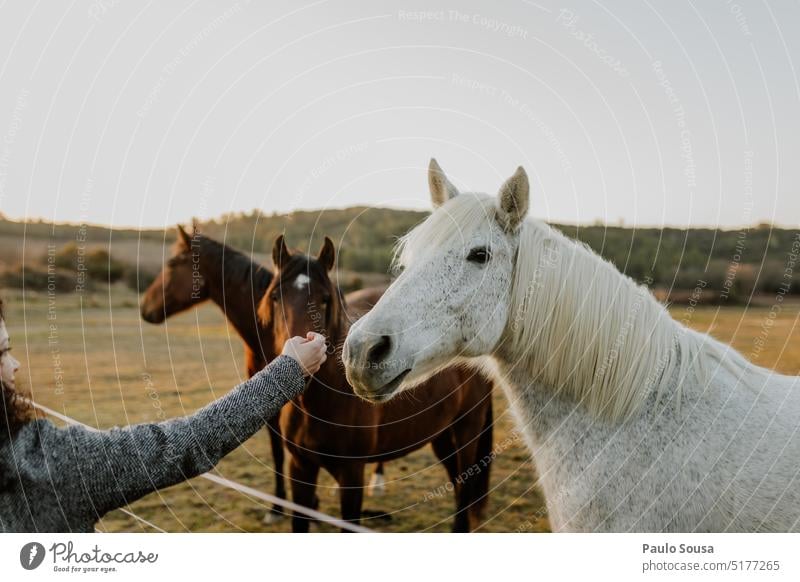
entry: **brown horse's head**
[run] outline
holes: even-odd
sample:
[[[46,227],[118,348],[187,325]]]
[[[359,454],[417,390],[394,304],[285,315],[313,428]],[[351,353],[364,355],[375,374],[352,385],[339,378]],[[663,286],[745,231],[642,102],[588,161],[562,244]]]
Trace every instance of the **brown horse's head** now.
[[[261,300],[258,313],[263,325],[271,324],[276,354],[280,352],[285,341],[293,336],[305,336],[307,332],[312,331],[325,335],[329,342],[330,351],[339,338],[341,328],[342,300],[339,291],[330,278],[335,259],[335,250],[332,241],[327,237],[317,257],[310,257],[298,252],[293,253],[287,248],[283,235],[276,239],[273,250],[273,260],[276,269],[275,276]]]
[[[167,318],[206,300],[209,296],[207,285],[200,271],[200,247],[201,237],[195,227],[191,236],[179,224],[177,240],[173,248],[173,254],[154,281],[144,293],[140,306],[141,318],[150,323],[161,323]]]

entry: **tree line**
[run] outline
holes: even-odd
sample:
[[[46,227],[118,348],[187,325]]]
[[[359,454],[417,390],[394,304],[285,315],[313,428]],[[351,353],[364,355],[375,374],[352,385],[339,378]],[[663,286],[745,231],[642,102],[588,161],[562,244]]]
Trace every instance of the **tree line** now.
[[[583,242],[629,276],[652,287],[668,289],[694,289],[699,285],[712,294],[733,301],[746,299],[751,293],[800,293],[795,264],[800,246],[800,229],[781,229],[763,224],[736,230],[697,228],[634,228],[598,225],[553,225],[568,236]],[[426,212],[380,208],[355,207],[319,211],[300,211],[287,214],[267,214],[257,211],[224,215],[217,219],[198,223],[198,230],[237,249],[259,256],[269,256],[275,237],[284,233],[289,245],[305,252],[317,252],[325,236],[332,237],[339,253],[339,267],[357,273],[387,273],[396,240],[428,216]],[[23,223],[0,219],[0,240],[24,236],[27,241],[45,239],[63,246],[59,252],[59,268],[67,271],[74,262],[74,242],[79,235],[90,245],[105,248],[105,254],[94,250],[92,276],[97,280],[127,280],[131,286],[139,288],[153,276],[152,269],[135,277],[136,268],[115,256],[114,245],[124,241],[146,241],[170,244],[174,238],[173,229],[108,229],[103,227],[39,222]],[[10,267],[8,258],[0,254],[0,266]]]

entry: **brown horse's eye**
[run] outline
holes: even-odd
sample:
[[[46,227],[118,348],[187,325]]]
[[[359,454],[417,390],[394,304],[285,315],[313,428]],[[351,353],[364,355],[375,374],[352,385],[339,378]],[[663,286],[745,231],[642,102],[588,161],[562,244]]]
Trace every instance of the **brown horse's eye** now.
[[[486,264],[490,260],[491,256],[491,251],[486,247],[476,247],[471,250],[468,255],[467,258],[468,261],[479,264]]]
[[[170,267],[177,267],[187,263],[189,258],[184,254],[179,254],[168,259],[166,264]]]

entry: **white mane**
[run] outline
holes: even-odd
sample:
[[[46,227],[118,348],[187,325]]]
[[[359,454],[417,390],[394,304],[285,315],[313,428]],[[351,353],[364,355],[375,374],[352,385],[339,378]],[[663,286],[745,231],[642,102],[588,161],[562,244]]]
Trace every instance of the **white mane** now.
[[[615,420],[622,420],[638,409],[653,389],[661,392],[671,385],[679,391],[690,377],[701,386],[710,372],[706,355],[741,376],[754,366],[709,336],[692,331],[673,319],[665,308],[649,292],[585,246],[570,239],[544,223],[528,218],[522,223],[503,347],[515,354],[518,364],[531,372],[531,380],[582,401],[592,413]],[[425,221],[399,240],[394,263],[405,266],[446,244],[462,241],[466,244],[471,234],[490,225],[496,215],[496,199],[484,194],[466,193],[451,199]]]
[[[583,245],[577,244],[545,224],[527,220],[522,225],[510,305],[510,339],[515,353],[524,359],[528,370],[536,371],[538,381],[547,386],[564,391],[585,404],[593,413],[620,420],[638,409],[653,387],[661,391],[677,370],[680,388],[689,373],[701,375],[698,369],[700,342],[696,336],[672,319],[666,309],[654,299],[647,289],[638,285]]]

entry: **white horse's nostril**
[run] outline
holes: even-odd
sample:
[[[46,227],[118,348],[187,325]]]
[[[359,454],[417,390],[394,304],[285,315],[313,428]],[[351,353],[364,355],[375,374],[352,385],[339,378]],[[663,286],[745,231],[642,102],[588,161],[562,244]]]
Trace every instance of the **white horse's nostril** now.
[[[374,364],[378,364],[382,362],[391,351],[391,338],[387,335],[382,335],[377,340],[369,349],[367,356],[367,363]]]

